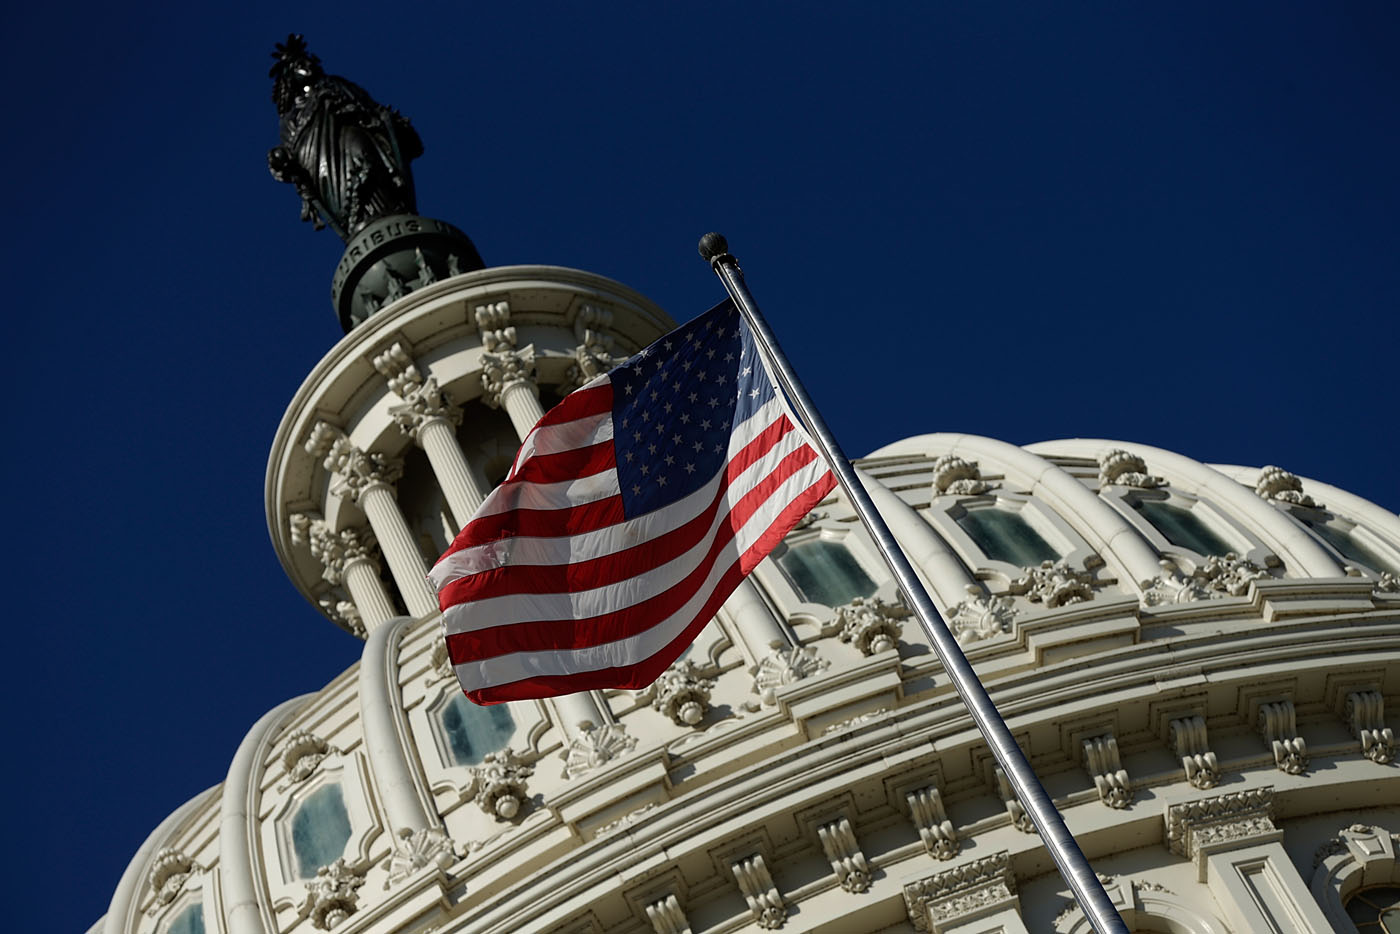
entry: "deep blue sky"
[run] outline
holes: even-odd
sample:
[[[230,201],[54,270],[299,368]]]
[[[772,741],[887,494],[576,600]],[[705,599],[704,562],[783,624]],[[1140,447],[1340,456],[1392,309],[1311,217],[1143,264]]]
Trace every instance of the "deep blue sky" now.
[[[319,687],[356,659],[357,644],[318,617],[287,582],[268,543],[262,504],[265,457],[282,412],[305,374],[340,335],[327,296],[340,242],[297,221],[297,198],[267,175],[264,152],[277,141],[267,53],[289,30],[302,31],[326,65],[412,117],[428,148],[415,167],[421,210],[468,230],[488,262],[568,264],[621,279],[687,319],[723,294],[694,251],[701,232],[726,232],[762,304],[847,450],[855,455],[910,433],[957,429],[1022,443],[1077,434],[1141,440],[1209,461],[1283,465],[1397,508],[1397,307],[1400,303],[1400,18],[1391,2],[1273,3],[1087,4],[727,4],[258,4],[218,13],[196,5],[20,5],[7,24],[6,243],[12,413],[7,423],[15,633],[5,700],[13,723],[5,789],[17,866],[6,923],[14,930],[83,930],[102,913],[128,858],[163,815],[221,778],[244,730],[278,700]]]

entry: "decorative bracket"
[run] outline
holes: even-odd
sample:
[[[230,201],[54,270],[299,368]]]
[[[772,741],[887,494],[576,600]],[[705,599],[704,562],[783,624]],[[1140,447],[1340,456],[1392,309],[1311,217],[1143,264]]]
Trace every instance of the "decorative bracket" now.
[[[1121,766],[1119,753],[1115,738],[1111,733],[1081,741],[1085,767],[1093,780],[1101,802],[1111,808],[1118,809],[1126,808],[1132,802],[1133,794],[1128,773]]]
[[[645,913],[656,934],[691,934],[691,926],[675,894],[667,894],[666,896],[645,906]]]
[[[649,702],[652,708],[666,715],[679,727],[699,725],[710,708],[710,697],[715,684],[714,680],[702,677],[703,670],[690,659],[682,659],[672,664],[649,687],[636,692],[637,700],[644,702]]]
[[[850,821],[843,816],[836,820],[818,827],[818,835],[823,850],[837,877],[842,889],[853,894],[867,892],[871,884],[871,874],[869,866],[856,838]]]
[[[1395,740],[1392,730],[1384,725],[1383,695],[1378,691],[1349,692],[1346,700],[1345,715],[1352,735],[1360,740],[1363,754],[1370,760],[1379,764],[1390,764],[1395,756]]]
[[[786,919],[786,908],[760,853],[730,864],[733,874],[759,927],[770,930],[782,927]]]
[[[1308,755],[1304,740],[1298,735],[1294,707],[1291,699],[1260,704],[1255,727],[1272,750],[1277,767],[1288,774],[1297,775],[1307,771]]]
[[[1206,724],[1204,717],[1196,715],[1171,720],[1169,724],[1169,742],[1174,748],[1177,756],[1181,758],[1188,782],[1194,787],[1202,790],[1214,787],[1219,781],[1221,773],[1216,755],[1209,749]]]
[[[1007,776],[1002,768],[996,767],[995,776],[998,792],[1004,803],[1007,812],[1011,819],[1013,825],[1019,830],[1025,833],[1038,833],[1033,821],[1016,795]]]
[[[954,826],[948,818],[938,789],[934,785],[906,793],[906,801],[924,846],[929,855],[941,860],[951,859],[959,852],[960,844]]]

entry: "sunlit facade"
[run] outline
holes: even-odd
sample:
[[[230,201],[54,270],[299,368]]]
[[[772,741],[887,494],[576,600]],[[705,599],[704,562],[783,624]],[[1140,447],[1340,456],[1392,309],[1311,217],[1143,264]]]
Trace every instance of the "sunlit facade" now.
[[[550,266],[490,268],[425,283],[362,322],[328,352],[295,395],[274,440],[265,493],[272,542],[291,580],[331,623],[325,638],[363,638],[362,660],[315,694],[290,699],[258,720],[232,755],[226,780],[173,812],[135,855],[93,932],[124,934],[647,932],[1081,932],[1089,929],[864,532],[840,494],[821,504],[734,594],[684,657],[647,692],[607,691],[480,709],[461,697],[445,656],[425,571],[509,464],[521,436],[560,397],[668,330],[672,319],[643,296],[600,276]],[[1400,518],[1356,496],[1276,468],[1210,465],[1139,443],[1077,439],[1018,446],[975,435],[921,434],[882,448],[858,462],[882,510],[1132,931],[1398,931],[1400,778],[1387,711],[1400,686]]]

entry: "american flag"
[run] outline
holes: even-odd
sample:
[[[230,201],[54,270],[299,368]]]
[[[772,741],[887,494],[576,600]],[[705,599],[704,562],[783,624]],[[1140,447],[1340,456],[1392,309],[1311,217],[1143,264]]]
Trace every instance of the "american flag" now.
[[[487,498],[428,575],[438,595],[449,656],[467,698],[481,705],[595,689],[646,687],[680,656],[736,586],[835,485],[835,480],[776,391],[748,328],[727,300],[571,394],[543,417],[526,438],[506,478]]]

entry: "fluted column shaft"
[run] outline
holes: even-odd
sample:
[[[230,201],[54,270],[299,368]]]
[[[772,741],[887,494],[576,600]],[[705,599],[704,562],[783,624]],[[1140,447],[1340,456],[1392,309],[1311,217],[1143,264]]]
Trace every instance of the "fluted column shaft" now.
[[[347,559],[341,573],[351,601],[359,613],[367,632],[372,633],[376,628],[395,615],[395,608],[381,581],[377,563],[369,556]]]
[[[519,438],[523,440],[544,414],[542,406],[539,401],[536,386],[530,382],[521,380],[505,385],[500,392],[500,403],[510,418]]]
[[[357,499],[361,508],[369,519],[396,584],[410,612],[416,616],[423,616],[438,611],[438,603],[426,580],[427,568],[397,503],[392,486],[381,482],[371,482],[360,489]]]
[[[426,419],[417,431],[416,440],[426,454],[458,528],[464,526],[483,501],[485,493],[463,455],[451,422],[444,417]]]

